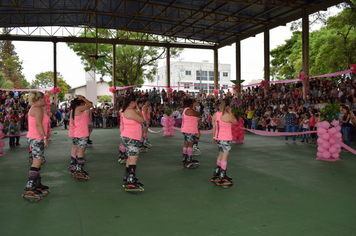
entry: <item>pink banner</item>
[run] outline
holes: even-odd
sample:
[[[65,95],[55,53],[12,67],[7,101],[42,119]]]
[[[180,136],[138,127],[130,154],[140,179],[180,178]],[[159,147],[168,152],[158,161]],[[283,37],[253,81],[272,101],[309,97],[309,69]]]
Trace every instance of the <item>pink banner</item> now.
[[[352,153],[356,155],[356,150],[355,150],[348,146],[346,144],[339,140],[333,135],[332,136],[332,137],[336,142],[337,143],[344,148]]]
[[[48,88],[32,89],[4,89],[0,88],[0,90],[7,91],[38,91],[47,90],[45,91],[53,89],[55,87],[48,87]]]
[[[309,78],[313,78],[328,77],[337,76],[346,74],[351,73],[352,73],[351,69],[343,71],[342,71],[329,74],[320,75],[316,76],[312,76]]]
[[[160,133],[164,130],[162,129],[158,131],[154,131],[150,129],[147,130],[151,133],[155,133],[155,134]]]
[[[317,133],[317,131],[298,132],[273,132],[265,131],[255,130],[243,128],[243,129],[255,134],[263,136],[290,136],[306,134]]]

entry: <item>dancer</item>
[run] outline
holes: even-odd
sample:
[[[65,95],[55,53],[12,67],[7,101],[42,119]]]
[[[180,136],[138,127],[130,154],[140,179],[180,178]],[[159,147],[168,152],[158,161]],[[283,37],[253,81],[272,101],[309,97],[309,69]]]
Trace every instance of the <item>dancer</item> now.
[[[89,134],[88,127],[88,114],[84,111],[92,107],[92,103],[84,97],[80,95],[77,95],[77,98],[72,101],[73,108],[71,117],[73,122],[71,123],[75,125],[74,134],[74,140],[76,147],[76,162],[77,160],[76,168],[72,174],[74,178],[80,181],[85,181],[89,180],[88,173],[83,169],[84,165],[84,153],[87,146],[87,142]]]
[[[119,158],[118,162],[121,164],[125,164],[127,162],[127,158],[126,149],[121,140],[120,139],[119,154]],[[120,134],[122,134],[124,128],[123,119],[123,111],[121,108],[119,112],[120,118]]]
[[[148,141],[147,134],[150,123],[150,111],[148,107],[149,107],[150,103],[148,99],[147,100],[144,105],[142,109],[142,113],[144,118],[143,127],[143,146],[148,148],[152,147],[152,144]]]
[[[69,171],[73,173],[75,171],[77,163],[77,159],[76,155],[77,151],[77,148],[74,135],[75,125],[72,117],[74,116],[72,114],[73,110],[73,106],[74,100],[71,101],[70,109],[71,109],[69,117],[70,122],[69,123],[69,129],[68,134],[72,141],[71,158],[70,165],[68,168]]]
[[[125,99],[122,110],[123,112],[122,118],[123,130],[121,134],[121,141],[124,145],[128,154],[128,158],[126,162],[126,168],[125,173],[123,179],[124,183],[125,191],[135,194],[140,193],[144,191],[143,184],[139,183],[136,177],[136,168],[141,146],[142,145],[140,141],[142,133],[141,131],[144,120],[142,113],[138,107],[136,100],[136,96],[132,93]]]
[[[25,187],[26,193],[21,196],[25,199],[30,202],[36,202],[41,200],[45,196],[49,193],[49,187],[42,185],[41,180],[40,173],[41,167],[44,151],[44,147],[48,146],[47,132],[49,119],[47,114],[43,110],[42,108],[46,103],[44,95],[42,92],[32,92],[29,96],[29,103],[33,104],[30,109],[28,113],[28,126],[27,141],[32,151],[31,155],[33,160],[29,173],[29,179]]]
[[[236,125],[238,121],[232,113],[229,105],[229,101],[229,99],[222,100],[220,107],[220,111],[216,112],[213,117],[213,143],[217,144],[219,151],[219,155],[217,161],[217,165],[214,171],[214,175],[211,181],[224,188],[231,187],[233,184],[232,179],[226,175],[227,160],[230,152],[232,143],[232,139],[231,124]],[[218,180],[218,182],[215,181]]]
[[[194,169],[200,166],[199,162],[196,160],[192,160],[193,147],[196,136],[198,132],[198,118],[201,114],[193,109],[193,108],[195,104],[192,99],[187,99],[185,100],[184,101],[184,106],[186,107],[183,112],[182,121],[181,131],[184,136],[183,159],[182,158],[183,166],[184,167],[190,169]]]

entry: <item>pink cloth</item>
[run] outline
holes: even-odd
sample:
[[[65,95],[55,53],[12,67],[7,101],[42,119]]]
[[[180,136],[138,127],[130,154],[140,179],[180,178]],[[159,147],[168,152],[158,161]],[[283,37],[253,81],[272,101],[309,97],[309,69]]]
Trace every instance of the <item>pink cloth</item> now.
[[[225,122],[221,120],[222,112],[216,112],[216,116],[215,127],[216,127],[215,134],[215,139],[217,140],[232,141],[231,123],[229,122]]]
[[[191,109],[189,108],[185,108],[183,112],[182,121],[182,125],[181,132],[184,133],[190,133],[194,134],[198,133],[198,126],[197,117],[193,116],[188,116],[185,114],[188,109]]]
[[[38,131],[36,125],[36,118],[31,116],[30,113],[33,107],[37,105],[33,105],[30,109],[28,113],[28,127],[27,138],[42,139],[44,139],[43,138]],[[47,114],[44,111],[42,123],[44,129],[45,135],[47,135],[49,122],[49,118]]]
[[[130,138],[136,140],[141,140],[142,132],[142,124],[132,119],[127,119],[123,114],[122,118],[122,122],[124,126],[123,129],[123,131],[120,136]],[[126,108],[129,109],[131,108]]]
[[[74,119],[75,126],[74,133],[74,137],[78,138],[87,137],[89,136],[88,125],[88,115],[86,112],[82,112],[82,114],[78,116],[75,116]]]

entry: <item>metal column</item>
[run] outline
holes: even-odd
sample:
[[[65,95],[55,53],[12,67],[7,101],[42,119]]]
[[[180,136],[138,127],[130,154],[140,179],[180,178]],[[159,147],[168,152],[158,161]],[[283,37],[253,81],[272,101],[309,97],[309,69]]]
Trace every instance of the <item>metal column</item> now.
[[[53,67],[54,65],[53,70],[53,76],[54,88],[58,87],[57,86],[57,49],[56,45],[57,47],[57,42],[55,41],[53,41]],[[54,93],[54,103],[56,106],[57,108],[57,95],[58,94]],[[54,90],[55,92],[55,89]]]
[[[218,83],[218,49],[216,45],[215,44],[214,51],[214,89],[219,89],[218,86],[219,86]]]
[[[302,43],[303,63],[303,70],[306,78],[304,79],[303,86],[303,99],[306,99],[306,97],[309,92],[309,16],[306,10],[307,9],[303,9],[302,22]]]
[[[267,26],[268,25],[265,25],[264,34],[264,75],[265,81],[269,82],[270,80],[270,37],[269,30]],[[269,85],[266,86],[266,87],[268,91]]]
[[[170,46],[167,47],[166,62],[166,77],[167,85],[168,103],[171,104],[169,91],[170,87]]]
[[[237,92],[237,96],[240,96],[241,90],[241,42],[239,38],[237,36],[236,45],[236,49],[235,53],[236,59],[236,78]]]
[[[112,47],[113,52],[112,57],[112,84],[115,89],[115,93],[113,93],[113,104],[115,109],[117,104],[116,93],[116,44],[113,44]]]

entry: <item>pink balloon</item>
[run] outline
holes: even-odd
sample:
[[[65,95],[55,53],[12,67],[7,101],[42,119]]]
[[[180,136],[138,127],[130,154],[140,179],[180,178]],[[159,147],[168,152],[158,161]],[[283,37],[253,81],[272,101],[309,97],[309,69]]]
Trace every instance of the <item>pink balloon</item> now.
[[[330,147],[330,143],[328,141],[324,141],[326,142],[323,142],[321,146],[326,149],[328,150]]]
[[[331,136],[329,140],[329,141],[331,145],[337,144],[336,143],[336,142]]]
[[[341,133],[337,133],[336,132],[335,137],[340,139],[341,137],[342,139],[342,134]]]
[[[330,139],[330,135],[328,133],[324,133],[322,136],[323,139],[325,140],[329,140]]]
[[[3,139],[5,136],[1,131],[0,135],[0,139]]]
[[[327,159],[331,157],[331,154],[327,151],[325,152],[323,152],[323,158]]]
[[[336,128],[335,127],[330,129],[329,128],[328,133],[331,135],[333,135],[337,133],[338,132]]]
[[[317,156],[318,158],[322,158],[323,157],[323,153],[321,152],[317,152]]]
[[[319,137],[317,140],[318,144],[321,145],[324,141],[325,143],[325,140]]]
[[[338,159],[339,157],[339,153],[333,153],[335,154],[331,154],[331,157],[334,159]]]
[[[330,123],[326,121],[323,121],[321,127],[325,127],[323,128],[328,129],[330,127]]]
[[[317,133],[322,135],[326,133],[327,133],[327,129],[323,128],[319,128],[317,131]]]
[[[341,130],[341,126],[334,127],[338,130],[336,131],[340,132]]]
[[[326,150],[326,149],[321,146],[319,146],[317,150],[319,150],[317,151],[322,153],[328,150]]]
[[[333,120],[331,123],[332,125],[336,127],[337,126],[339,125],[339,121],[337,120]]]
[[[4,127],[2,123],[0,123],[0,129],[2,130]]]
[[[329,149],[329,152],[332,154],[337,153],[337,148],[333,146],[332,145]]]

